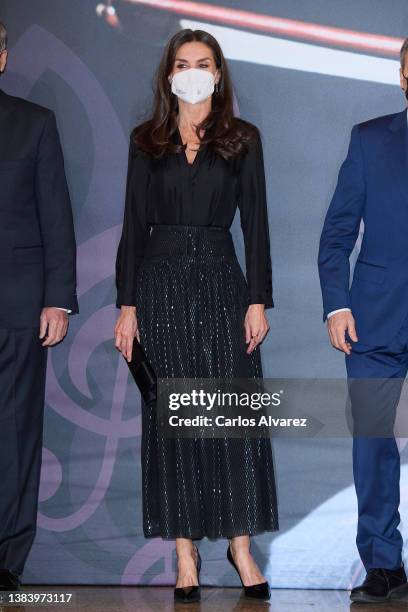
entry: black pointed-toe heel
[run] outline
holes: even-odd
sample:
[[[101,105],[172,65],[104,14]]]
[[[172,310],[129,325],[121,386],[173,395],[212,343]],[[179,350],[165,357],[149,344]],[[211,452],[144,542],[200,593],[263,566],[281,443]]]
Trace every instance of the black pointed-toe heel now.
[[[266,582],[248,586],[245,586],[242,581],[239,571],[233,559],[232,554],[230,550],[230,546],[228,546],[227,553],[227,558],[236,571],[240,579],[244,592],[245,596],[249,598],[263,600],[270,599],[271,593],[269,584]]]
[[[182,587],[176,587],[174,590],[174,601],[181,603],[190,603],[200,601],[201,595],[200,588],[199,584],[198,586],[194,586]],[[197,553],[197,578],[199,583],[199,577],[201,566],[201,558],[197,546],[195,546]]]

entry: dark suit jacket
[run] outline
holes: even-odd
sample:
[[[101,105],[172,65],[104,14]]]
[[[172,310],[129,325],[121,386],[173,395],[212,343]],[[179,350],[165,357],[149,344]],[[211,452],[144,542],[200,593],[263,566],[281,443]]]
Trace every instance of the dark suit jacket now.
[[[9,96],[0,89],[0,323],[0,327],[14,328],[37,327],[42,307],[49,306],[68,308],[77,314],[78,308],[76,292],[76,247],[71,206],[65,175],[63,158],[54,114],[50,110],[16,97]]]
[[[356,329],[359,340],[364,343],[377,346],[387,344],[397,333],[408,313],[408,143],[407,110],[399,113],[381,117],[353,126],[348,154],[340,170],[337,186],[326,216],[320,243],[319,258],[319,268],[325,318],[330,311],[345,307],[350,307],[356,320]],[[364,234],[350,289],[349,284],[350,271],[349,256],[357,239],[361,218],[364,222]]]

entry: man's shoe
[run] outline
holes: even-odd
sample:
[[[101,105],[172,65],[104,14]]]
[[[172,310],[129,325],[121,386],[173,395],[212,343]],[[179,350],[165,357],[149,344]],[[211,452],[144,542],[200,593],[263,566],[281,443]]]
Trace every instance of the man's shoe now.
[[[18,575],[11,571],[6,569],[0,569],[0,591],[20,591],[20,580]]]
[[[407,577],[403,566],[396,570],[391,570],[379,568],[369,570],[362,585],[356,587],[351,590],[350,597],[351,601],[355,602],[374,603],[387,601],[391,599],[398,599],[407,593]]]

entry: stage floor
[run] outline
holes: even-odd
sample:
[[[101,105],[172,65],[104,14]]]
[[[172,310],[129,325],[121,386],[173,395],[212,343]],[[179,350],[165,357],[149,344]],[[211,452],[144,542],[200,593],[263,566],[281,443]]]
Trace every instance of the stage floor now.
[[[340,612],[352,609],[359,612],[372,611],[400,612],[408,609],[408,595],[405,601],[401,601],[377,605],[351,604],[348,591],[310,590],[297,590],[275,589],[269,602],[254,602],[241,597],[241,589],[235,588],[202,587],[201,603],[191,604],[178,604],[174,607],[173,598],[173,589],[169,587],[121,587],[103,586],[97,587],[75,586],[33,586],[25,585],[19,595],[23,596],[18,606],[0,606],[0,610],[52,611],[105,612],[154,612],[174,610],[188,612],[201,612],[210,611],[225,612],[270,610],[274,612]],[[68,594],[72,594],[69,603],[50,603],[46,605],[23,605],[24,594],[28,595],[33,593],[40,594],[54,593],[54,601],[67,599]]]

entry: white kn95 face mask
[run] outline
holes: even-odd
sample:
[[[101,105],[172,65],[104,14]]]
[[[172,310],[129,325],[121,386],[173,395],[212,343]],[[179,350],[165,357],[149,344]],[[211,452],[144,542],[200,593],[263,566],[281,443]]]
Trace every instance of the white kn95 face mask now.
[[[171,90],[175,95],[183,100],[192,104],[195,104],[208,98],[213,93],[215,82],[214,76],[210,71],[202,69],[191,68],[186,70],[182,70],[174,74],[171,83]]]

